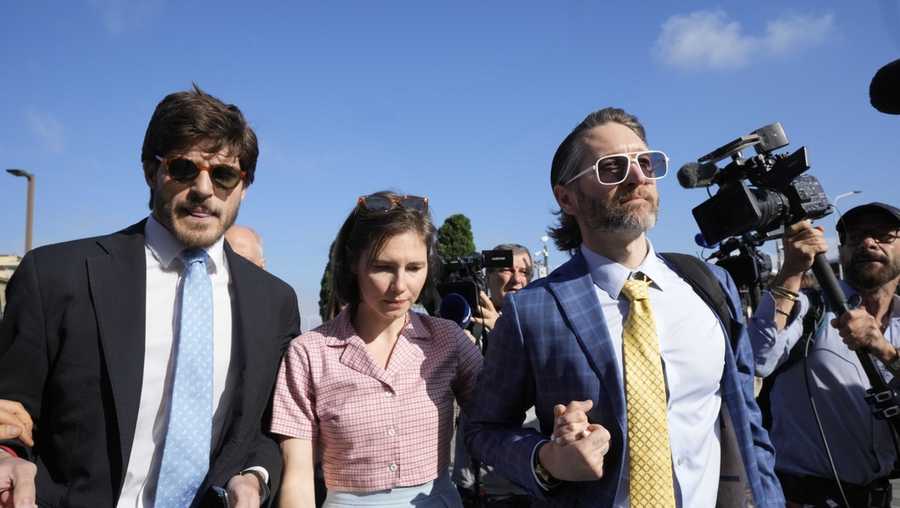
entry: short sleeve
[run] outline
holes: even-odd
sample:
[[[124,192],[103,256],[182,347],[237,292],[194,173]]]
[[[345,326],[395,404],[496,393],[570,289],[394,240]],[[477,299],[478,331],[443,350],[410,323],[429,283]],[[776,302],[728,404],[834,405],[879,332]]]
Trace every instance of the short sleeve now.
[[[285,354],[278,372],[273,399],[273,415],[270,429],[272,433],[294,438],[314,440],[318,439],[318,425],[316,413],[314,387],[312,379],[310,358],[307,350],[303,345],[304,335],[293,341]]]
[[[483,361],[483,357],[481,352],[478,347],[470,340],[460,328],[455,328],[454,338],[456,343],[457,361],[457,369],[452,388],[457,400],[461,406],[465,407],[472,398]]]

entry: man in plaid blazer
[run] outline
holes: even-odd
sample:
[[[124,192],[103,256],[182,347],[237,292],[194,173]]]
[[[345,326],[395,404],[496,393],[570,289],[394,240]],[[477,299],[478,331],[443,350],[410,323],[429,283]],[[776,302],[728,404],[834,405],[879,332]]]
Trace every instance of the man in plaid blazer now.
[[[550,231],[560,249],[572,252],[572,258],[548,276],[507,297],[489,344],[475,399],[469,407],[465,439],[473,457],[494,468],[534,496],[538,505],[618,507],[629,506],[629,452],[622,364],[622,325],[630,304],[620,293],[626,279],[639,273],[650,281],[650,300],[657,327],[665,383],[675,502],[676,506],[784,506],[783,495],[773,471],[773,450],[753,397],[752,356],[735,287],[725,271],[711,266],[732,315],[726,324],[676,264],[656,254],[645,233],[655,222],[659,204],[655,180],[665,175],[669,162],[664,153],[647,149],[643,127],[635,117],[619,109],[608,108],[590,114],[561,144],[552,162],[551,183],[560,209],[560,225]],[[541,431],[520,427],[526,410],[535,405]]]

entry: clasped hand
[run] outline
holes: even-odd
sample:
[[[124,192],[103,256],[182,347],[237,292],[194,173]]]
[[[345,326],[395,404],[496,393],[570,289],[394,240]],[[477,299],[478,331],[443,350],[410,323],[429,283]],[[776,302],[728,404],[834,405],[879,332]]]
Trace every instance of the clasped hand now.
[[[34,464],[26,460],[14,457],[0,450],[0,508],[31,508],[35,506],[35,484],[36,468]],[[18,439],[27,446],[33,446],[33,423],[31,417],[20,403],[6,400],[0,400],[0,440]]]
[[[600,479],[603,475],[604,458],[610,447],[610,434],[603,426],[589,422],[587,415],[594,404],[590,399],[583,401],[573,401],[566,405],[559,404],[554,407],[554,429],[551,441],[539,449],[539,461],[556,479],[570,481],[588,481]]]

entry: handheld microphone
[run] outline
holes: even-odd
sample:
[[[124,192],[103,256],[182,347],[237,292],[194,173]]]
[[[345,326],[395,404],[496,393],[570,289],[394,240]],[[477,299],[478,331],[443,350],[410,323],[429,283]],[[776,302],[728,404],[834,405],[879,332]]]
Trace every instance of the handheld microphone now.
[[[439,310],[439,316],[454,322],[462,328],[466,328],[471,320],[472,316],[472,310],[465,297],[457,293],[449,293],[442,298]]]
[[[870,102],[875,109],[884,113],[891,114],[900,114],[900,58],[882,67],[875,75],[872,80],[869,88]]]
[[[708,187],[716,182],[716,177],[718,173],[718,169],[714,163],[698,163],[692,162],[684,165],[680,168],[677,174],[677,178],[680,185],[684,188],[689,188]]]

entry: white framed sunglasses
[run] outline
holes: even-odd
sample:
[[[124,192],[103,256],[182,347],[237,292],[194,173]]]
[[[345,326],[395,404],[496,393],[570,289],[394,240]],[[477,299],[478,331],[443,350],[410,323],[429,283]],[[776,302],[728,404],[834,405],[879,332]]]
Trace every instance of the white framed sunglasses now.
[[[575,175],[564,183],[565,186],[586,174],[593,172],[601,184],[608,185],[616,185],[625,181],[628,176],[628,172],[632,165],[632,161],[640,168],[644,177],[653,180],[661,179],[667,174],[669,159],[665,152],[654,150],[631,152],[605,155],[597,159],[593,165]]]

